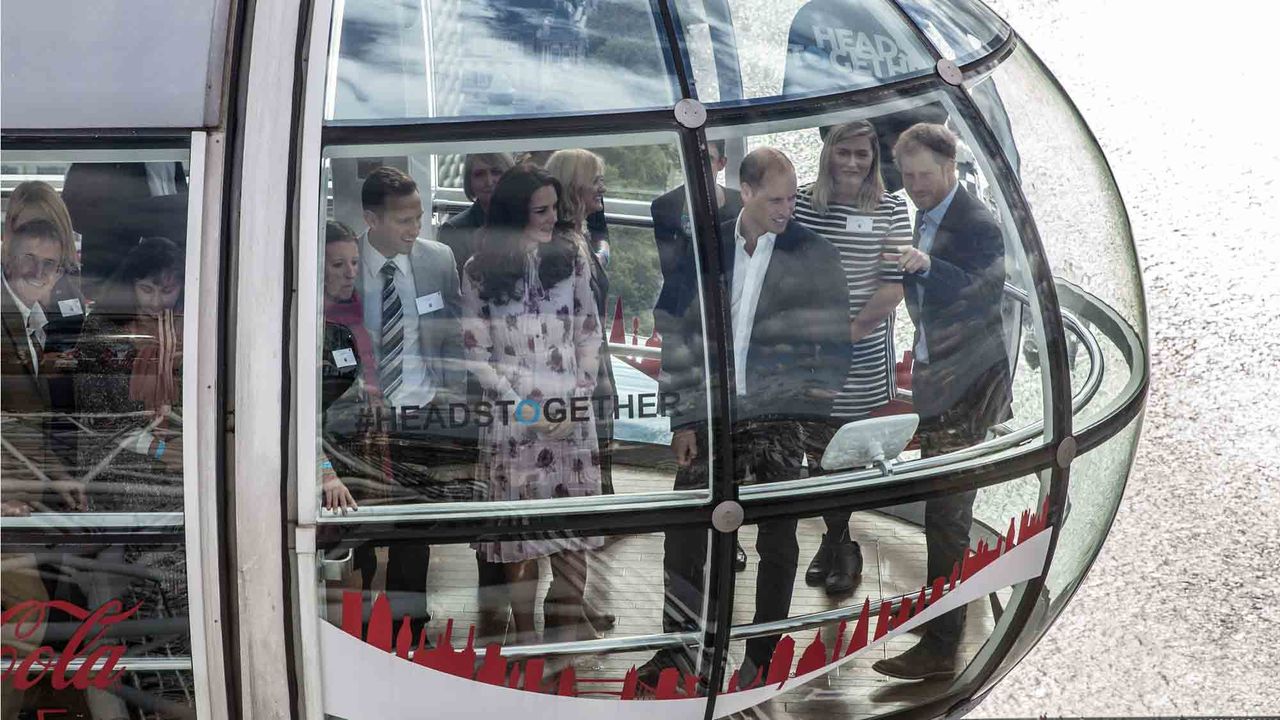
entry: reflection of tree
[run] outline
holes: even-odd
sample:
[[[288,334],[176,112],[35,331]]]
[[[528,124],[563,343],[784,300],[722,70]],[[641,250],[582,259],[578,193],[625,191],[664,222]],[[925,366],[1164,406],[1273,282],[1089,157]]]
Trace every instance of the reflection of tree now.
[[[655,51],[655,44],[659,42],[655,32],[654,17],[647,3],[637,3],[627,0],[585,0],[595,8],[585,18],[588,42],[586,56],[594,64],[617,66],[638,77],[659,77],[668,75],[660,60],[661,54]]]
[[[611,297],[606,310],[608,321],[612,320],[614,298],[622,297],[624,305],[624,329],[630,334],[632,317],[639,317],[641,332],[648,335],[652,330],[651,310],[661,286],[661,276],[652,231],[647,228],[622,227],[615,224],[609,228],[612,253],[609,271]],[[640,214],[648,214],[647,203],[670,188],[683,182],[678,153],[674,145],[593,148],[605,161],[609,197],[643,201],[646,205]]]

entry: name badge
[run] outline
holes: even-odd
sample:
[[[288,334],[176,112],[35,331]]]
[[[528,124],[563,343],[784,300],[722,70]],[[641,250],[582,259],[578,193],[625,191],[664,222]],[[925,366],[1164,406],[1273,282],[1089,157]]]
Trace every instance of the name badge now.
[[[335,364],[339,369],[353,366],[357,364],[356,357],[352,349],[349,348],[333,349],[332,354]]]
[[[855,216],[851,215],[846,217],[846,230],[851,232],[870,233],[873,229],[873,218],[862,216]]]
[[[416,298],[416,305],[418,314],[423,315],[438,311],[444,307],[442,296],[440,291]]]
[[[83,309],[80,302],[76,297],[70,299],[60,300],[58,303],[62,316],[67,317],[83,315]]]

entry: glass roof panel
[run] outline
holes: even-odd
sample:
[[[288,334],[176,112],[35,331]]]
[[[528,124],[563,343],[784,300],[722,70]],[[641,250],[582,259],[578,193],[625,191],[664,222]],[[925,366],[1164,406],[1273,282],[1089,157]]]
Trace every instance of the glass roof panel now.
[[[978,0],[899,0],[899,4],[926,35],[942,56],[962,65],[978,58],[999,46],[1008,36],[1011,31],[1008,25]]]
[[[699,99],[708,104],[736,104],[745,101],[824,94],[871,87],[928,73],[933,69],[932,57],[901,13],[887,0],[674,0],[692,65]]]
[[[649,0],[347,0],[336,5],[326,112],[327,120],[415,120],[437,118],[522,116],[651,108],[672,105],[679,97],[668,46],[659,30],[657,16]]]

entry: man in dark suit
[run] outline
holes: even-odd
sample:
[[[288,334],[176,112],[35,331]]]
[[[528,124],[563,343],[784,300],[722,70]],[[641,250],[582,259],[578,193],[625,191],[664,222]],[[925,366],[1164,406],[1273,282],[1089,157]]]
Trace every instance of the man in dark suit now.
[[[686,187],[681,185],[655,199],[651,204],[651,216],[653,221],[655,241],[658,251],[661,272],[665,283],[673,274],[676,267],[689,252],[689,245],[692,240],[692,226],[687,206]],[[743,207],[740,192],[716,183],[717,216],[718,225],[737,217]],[[718,177],[726,165],[725,140],[708,140],[708,156],[713,177]]]
[[[360,268],[355,291],[362,300],[364,325],[372,341],[380,391],[388,414],[376,422],[389,435],[393,478],[387,478],[391,496],[402,502],[438,501],[455,473],[470,473],[474,462],[474,445],[458,434],[467,430],[450,427],[454,406],[465,398],[466,376],[461,359],[460,302],[459,279],[453,252],[443,243],[419,238],[424,207],[415,180],[396,168],[382,167],[370,172],[362,185],[361,200],[368,229],[360,238]],[[425,589],[430,549],[424,542],[390,542],[386,583],[394,617],[411,616],[415,639],[426,620]],[[372,553],[365,554],[365,562],[371,561]]]
[[[440,226],[437,239],[449,247],[454,254],[457,270],[460,277],[465,264],[477,250],[475,232],[484,225],[493,191],[502,175],[514,165],[514,160],[507,152],[470,154],[465,157],[463,168],[463,187],[466,197],[472,201],[472,205],[462,212],[450,218]]]
[[[848,328],[847,287],[836,249],[826,240],[792,220],[797,184],[793,164],[778,150],[765,147],[753,151],[742,161],[741,173],[743,210],[720,228],[723,288],[728,289],[734,369],[727,381],[733,392],[730,421],[733,435],[731,454],[735,479],[744,483],[799,479],[805,424],[827,419],[850,362],[851,344]],[[672,322],[664,344],[663,392],[679,398],[672,409],[673,449],[679,467],[675,489],[707,488],[708,427],[706,385],[703,368],[700,312],[693,301]],[[703,602],[706,532],[694,530],[667,532],[664,551],[664,631],[675,632],[697,628]],[[787,617],[799,559],[795,519],[761,521],[756,544],[760,559],[754,623]],[[651,686],[665,667],[691,668],[687,654],[678,649],[661,651],[641,669],[640,679]],[[766,671],[778,638],[767,637],[748,640],[746,675]],[[667,283],[683,297],[695,297],[698,275],[688,254]]]
[[[916,329],[912,386],[915,409],[920,416],[919,434],[922,457],[931,457],[982,443],[992,426],[1010,418],[1012,388],[1000,307],[1005,276],[1005,248],[1000,228],[984,205],[956,183],[956,136],[943,125],[920,123],[903,132],[894,148],[907,193],[918,208],[914,246],[901,254],[897,263],[904,272],[905,302]],[[927,582],[949,577],[968,549],[975,490],[926,500]],[[965,609],[961,607],[927,624],[921,641],[903,654],[874,663],[875,671],[905,680],[951,676],[957,669],[956,653],[964,625]]]

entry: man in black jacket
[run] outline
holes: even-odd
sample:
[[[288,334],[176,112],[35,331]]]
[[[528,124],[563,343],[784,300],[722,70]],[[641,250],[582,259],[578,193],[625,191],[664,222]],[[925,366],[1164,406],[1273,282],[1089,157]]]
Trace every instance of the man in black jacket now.
[[[779,150],[765,147],[746,156],[740,170],[743,206],[740,215],[720,227],[721,287],[728,291],[734,370],[725,381],[732,390],[731,423],[733,472],[738,482],[772,482],[799,478],[806,422],[827,419],[849,365],[851,353],[845,278],[836,249],[826,240],[792,220],[797,184],[793,165]],[[673,448],[679,468],[675,489],[707,488],[708,425],[700,317],[694,302],[675,318],[664,344],[662,390],[678,399],[672,409]],[[706,534],[701,530],[667,532],[664,559],[665,584],[664,631],[673,632],[697,628],[703,602]],[[795,518],[759,522],[756,546],[760,557],[754,622],[766,622],[787,617],[799,559]],[[663,668],[675,666],[689,672],[688,656],[679,650],[662,650],[640,670],[640,680],[652,686]],[[747,676],[766,671],[778,637],[762,637],[747,641]],[[668,283],[682,297],[696,297],[697,274],[691,257],[686,257]]]
[[[982,443],[992,426],[1010,418],[1012,388],[1000,307],[1005,277],[1005,250],[1001,230],[984,205],[956,184],[956,137],[943,125],[922,123],[905,130],[894,149],[907,192],[918,209],[913,247],[902,253],[897,262],[904,273],[905,302],[916,329],[912,386],[915,409],[920,416],[919,434],[922,457],[931,457]],[[949,577],[968,549],[975,490],[926,500],[927,582]],[[904,680],[951,676],[957,668],[956,653],[964,624],[965,610],[961,607],[927,624],[921,641],[903,654],[874,663],[874,670]]]

